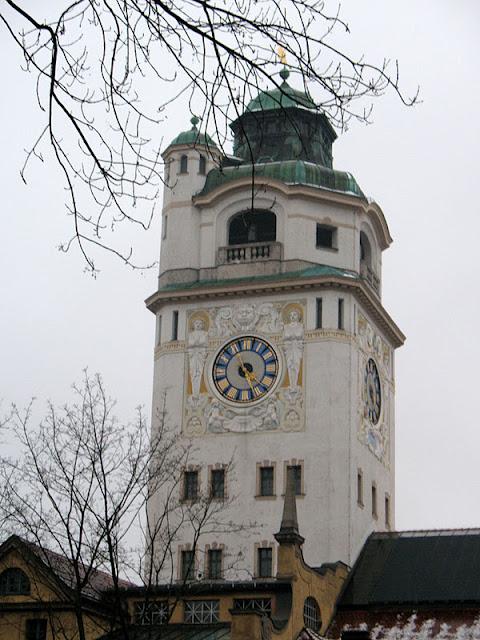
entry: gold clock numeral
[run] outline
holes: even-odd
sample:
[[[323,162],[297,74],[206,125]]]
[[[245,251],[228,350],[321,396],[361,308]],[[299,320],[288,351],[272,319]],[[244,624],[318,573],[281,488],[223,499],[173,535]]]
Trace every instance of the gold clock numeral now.
[[[242,400],[240,401],[248,401],[250,398],[250,394],[248,390],[242,390],[240,399]]]
[[[276,370],[276,363],[271,363],[266,365],[266,371],[270,373],[274,373]]]
[[[217,383],[221,390],[224,391],[230,386],[229,383],[226,378],[224,378],[220,380],[217,380]]]
[[[237,389],[236,389],[233,387],[231,387],[226,394],[228,398],[232,399],[236,399],[235,398],[237,394]]]

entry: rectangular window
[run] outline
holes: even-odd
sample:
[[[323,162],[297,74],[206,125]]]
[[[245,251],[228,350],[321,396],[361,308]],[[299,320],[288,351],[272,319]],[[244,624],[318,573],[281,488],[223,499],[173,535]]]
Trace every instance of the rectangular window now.
[[[196,500],[198,497],[198,471],[184,471],[183,496],[183,500]]]
[[[295,495],[302,495],[302,465],[292,465],[287,467],[287,480],[289,475],[293,475]]]
[[[151,602],[139,601],[134,603],[134,617],[135,623],[141,625],[164,624],[168,619],[168,605],[166,601],[156,602]]]
[[[215,499],[223,499],[225,496],[225,469],[215,469],[211,471],[211,497]]]
[[[156,334],[157,332],[156,344],[159,345],[161,344],[161,340],[162,322],[162,316],[159,314],[157,317],[157,321]]]
[[[344,327],[344,299],[339,297],[338,302],[338,329],[343,331]]]
[[[271,598],[234,598],[233,605],[234,610],[249,611],[255,611],[262,614],[271,615],[272,609],[272,602]]]
[[[181,579],[184,581],[189,581],[194,579],[195,575],[195,559],[193,550],[182,550],[181,555]]]
[[[210,549],[208,552],[208,578],[212,580],[221,579],[222,577],[222,549]]]
[[[357,502],[359,506],[363,506],[364,505],[363,500],[363,475],[361,470],[358,470],[357,475]]]
[[[258,548],[258,577],[265,578],[272,577],[272,548]]]
[[[372,484],[371,492],[372,510],[372,516],[377,519],[377,512],[378,514],[377,507],[377,489],[375,484]]]
[[[199,159],[199,174],[204,175],[205,175],[206,171],[206,157],[202,154],[200,154]]]
[[[390,498],[388,494],[385,494],[385,527],[389,530],[391,525],[390,522]]]
[[[322,319],[323,313],[323,305],[322,298],[317,298],[316,301],[316,325],[315,325],[317,329],[321,329],[323,324],[323,317]]]
[[[268,467],[260,467],[260,485],[259,487],[260,491],[260,496],[271,496],[275,495],[274,490],[274,469],[273,465]]]
[[[46,640],[47,634],[47,619],[26,619],[26,627],[25,640]]]
[[[162,228],[162,240],[166,239],[167,235],[168,216],[166,213],[163,217]]]
[[[178,321],[179,311],[175,310],[172,315],[172,341],[177,341],[178,339]]]
[[[190,624],[210,624],[219,622],[219,600],[184,600],[184,622]]]
[[[337,228],[327,225],[317,224],[316,227],[316,246],[322,248],[336,248],[336,238]]]

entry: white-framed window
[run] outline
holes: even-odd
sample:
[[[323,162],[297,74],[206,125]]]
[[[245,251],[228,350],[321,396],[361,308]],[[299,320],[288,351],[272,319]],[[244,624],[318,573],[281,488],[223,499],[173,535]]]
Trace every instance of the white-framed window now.
[[[219,600],[186,600],[184,603],[184,622],[190,624],[209,624],[219,622]]]

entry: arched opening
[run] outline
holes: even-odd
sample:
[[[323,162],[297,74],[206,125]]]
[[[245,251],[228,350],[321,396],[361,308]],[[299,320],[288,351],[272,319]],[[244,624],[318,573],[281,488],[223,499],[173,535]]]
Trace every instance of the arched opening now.
[[[360,233],[360,264],[370,269],[372,268],[372,254],[371,245],[369,240],[366,234],[362,230]]]
[[[276,240],[276,215],[271,211],[250,211],[240,213],[236,215],[230,220],[228,232],[228,245],[236,245],[263,242],[271,242]]]
[[[184,155],[181,156],[180,161],[180,173],[187,173],[188,171],[188,156],[184,154]]]
[[[30,582],[26,574],[20,568],[8,568],[0,574],[0,595],[4,596],[7,595],[26,595],[30,594]]]
[[[206,157],[202,154],[200,154],[199,159],[199,174],[204,175],[205,175],[206,171]]]

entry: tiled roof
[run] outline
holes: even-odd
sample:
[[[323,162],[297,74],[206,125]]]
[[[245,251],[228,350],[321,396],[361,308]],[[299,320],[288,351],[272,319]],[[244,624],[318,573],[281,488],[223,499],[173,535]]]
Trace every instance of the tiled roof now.
[[[11,536],[0,546],[0,553],[5,553],[11,546],[20,551],[27,550],[70,589],[75,588],[75,577],[73,564],[68,558],[47,548],[41,547],[18,536]],[[82,592],[86,597],[99,600],[104,592],[114,587],[112,576],[104,571],[92,570],[87,583],[83,589]],[[124,580],[119,580],[119,587],[124,588],[130,588],[136,586],[132,583]],[[80,565],[80,571],[85,575],[86,568]]]
[[[373,533],[367,540],[356,563],[351,572],[338,605],[338,609],[351,608],[364,608],[368,606],[407,603],[411,604],[434,603],[480,603],[480,529],[453,530]]]

